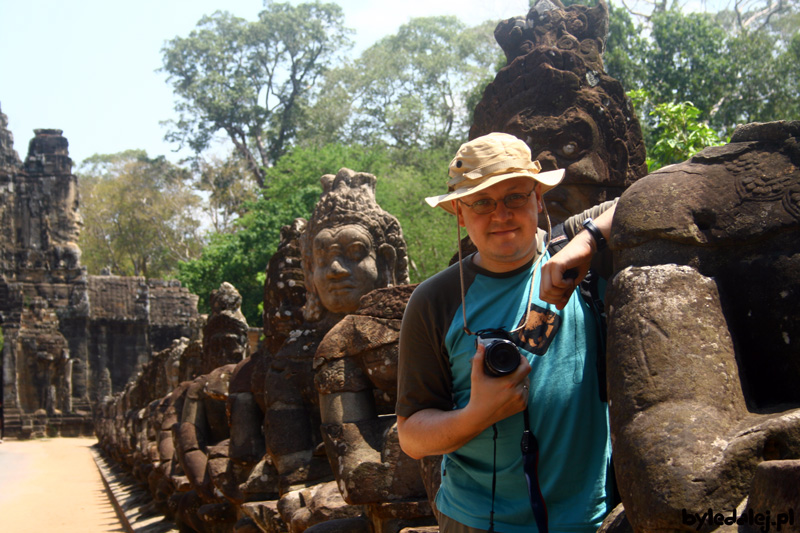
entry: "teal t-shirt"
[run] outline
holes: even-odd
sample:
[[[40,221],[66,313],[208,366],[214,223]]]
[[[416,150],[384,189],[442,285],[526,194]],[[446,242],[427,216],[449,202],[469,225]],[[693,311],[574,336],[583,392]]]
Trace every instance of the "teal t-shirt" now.
[[[529,404],[530,427],[538,441],[540,449],[538,472],[539,484],[547,507],[549,529],[554,532],[594,532],[611,509],[611,491],[609,475],[611,450],[607,404],[600,400],[597,374],[596,326],[588,305],[576,290],[562,311],[538,299],[541,265],[529,265],[503,276],[484,271],[472,265],[477,271],[465,294],[468,327],[474,331],[489,328],[503,328],[510,332],[526,320],[526,325],[514,335],[531,365]],[[455,452],[445,455],[442,464],[442,484],[435,500],[439,511],[463,524],[480,529],[489,529],[488,516],[492,507],[493,429],[489,428]],[[495,505],[495,531],[528,533],[536,527],[528,495],[520,447],[521,436],[524,428],[523,412],[498,422]],[[469,402],[471,361],[475,351],[475,337],[464,333],[460,306],[445,335],[445,345],[449,358],[455,408],[462,408]],[[525,313],[534,269],[535,275],[530,314]]]

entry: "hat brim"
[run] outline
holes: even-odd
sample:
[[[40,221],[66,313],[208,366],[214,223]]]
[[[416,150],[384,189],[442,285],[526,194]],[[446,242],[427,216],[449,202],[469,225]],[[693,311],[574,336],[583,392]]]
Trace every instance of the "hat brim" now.
[[[455,214],[451,201],[479,192],[508,179],[520,177],[528,178],[542,185],[541,192],[543,194],[558,185],[562,180],[565,173],[565,169],[558,169],[553,171],[535,173],[523,171],[497,175],[488,178],[476,186],[459,188],[451,192],[441,195],[425,198],[426,202],[432,207],[440,207],[451,214]]]

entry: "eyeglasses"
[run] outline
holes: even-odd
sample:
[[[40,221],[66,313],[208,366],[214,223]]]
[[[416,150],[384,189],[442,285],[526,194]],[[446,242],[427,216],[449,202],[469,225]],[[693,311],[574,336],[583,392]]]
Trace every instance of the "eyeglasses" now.
[[[481,198],[470,205],[462,200],[459,200],[461,203],[472,209],[475,213],[480,215],[489,214],[495,211],[497,207],[497,201],[491,198]],[[528,193],[513,193],[504,197],[502,201],[507,209],[515,209],[520,208],[526,205],[530,196],[535,190],[535,188]]]

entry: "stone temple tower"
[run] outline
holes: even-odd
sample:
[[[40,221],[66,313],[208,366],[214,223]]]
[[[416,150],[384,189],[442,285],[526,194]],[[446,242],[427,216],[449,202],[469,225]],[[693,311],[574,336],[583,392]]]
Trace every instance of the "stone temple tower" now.
[[[25,436],[92,434],[91,406],[102,390],[120,391],[155,351],[165,348],[175,338],[191,335],[198,300],[177,282],[117,276],[91,276],[81,264],[78,240],[82,223],[79,213],[78,177],[73,174],[67,140],[58,129],[36,129],[23,162],[14,150],[7,117],[0,110],[0,325],[3,334],[1,395],[5,434]],[[109,375],[112,383],[100,382]]]
[[[86,272],[80,266],[80,251],[77,244],[80,229],[77,178],[72,172],[72,162],[68,154],[68,142],[60,130],[38,129],[30,143],[27,157],[21,163],[13,149],[13,138],[7,130],[7,118],[0,113],[0,191],[3,197],[0,232],[0,316],[4,339],[2,358],[3,380],[3,403],[7,429],[15,424],[15,415],[31,414],[42,419],[57,417],[62,419],[80,411],[89,414],[86,332],[89,314]]]

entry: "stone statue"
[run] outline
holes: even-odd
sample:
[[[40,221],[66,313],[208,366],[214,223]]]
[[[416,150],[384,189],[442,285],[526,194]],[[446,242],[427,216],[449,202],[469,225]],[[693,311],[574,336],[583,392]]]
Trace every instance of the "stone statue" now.
[[[264,291],[263,340],[258,351],[237,365],[232,377],[229,389],[228,406],[231,419],[231,434],[228,452],[228,462],[223,465],[217,458],[212,461],[220,466],[213,469],[225,472],[214,476],[215,485],[237,508],[256,501],[252,514],[258,517],[268,516],[265,522],[271,524],[265,529],[278,530],[284,527],[277,511],[278,487],[278,474],[266,450],[262,426],[264,418],[266,376],[272,364],[272,359],[293,331],[303,324],[302,310],[306,293],[301,262],[300,238],[306,226],[306,219],[298,218],[292,224],[281,227],[281,241],[267,265]],[[245,513],[236,523],[236,532],[256,531],[258,522]],[[274,502],[271,506],[263,502]]]
[[[415,286],[407,285],[405,244],[395,219],[375,206],[367,218],[367,208],[362,211],[372,227],[372,242],[390,243],[391,248],[384,253],[388,266],[399,250],[403,260],[384,288],[374,290],[360,299],[360,305],[331,328],[317,348],[314,362],[316,388],[319,394],[323,438],[327,455],[336,479],[339,491],[349,505],[364,505],[372,527],[387,531],[405,525],[434,523],[416,462],[402,452],[397,441],[394,411],[397,376],[397,343],[400,323],[407,300]],[[325,245],[328,235],[321,231],[315,241]],[[339,519],[350,528],[356,527],[351,519]],[[337,235],[348,235],[343,229]]]
[[[686,162],[662,168],[636,183],[621,196],[616,212],[612,237],[617,271],[607,301],[609,311],[608,382],[610,416],[617,479],[627,518],[635,531],[711,530],[718,525],[686,522],[682,512],[705,514],[709,508],[724,515],[772,512],[773,520],[793,509],[798,520],[800,476],[800,205],[800,121],[748,125],[737,128],[728,145],[705,149]]]
[[[608,7],[602,0],[593,8],[576,5],[564,8],[559,0],[538,0],[525,17],[516,17],[500,23],[495,30],[495,38],[505,52],[508,63],[485,90],[482,100],[475,109],[470,138],[475,138],[493,131],[506,132],[526,141],[531,149],[532,157],[540,162],[544,171],[566,168],[565,178],[560,186],[544,197],[553,224],[599,203],[618,197],[627,186],[646,174],[645,149],[639,124],[620,83],[604,73],[602,59],[608,25]]]
[[[148,478],[148,484],[151,488],[155,504],[160,509],[171,519],[175,519],[180,493],[188,492],[191,486],[176,456],[174,430],[179,424],[187,391],[192,381],[182,381],[169,395],[162,399],[152,419],[156,432],[159,463]],[[172,498],[174,494],[178,494],[177,498]]]
[[[143,365],[142,370],[135,382],[125,392],[129,406],[129,411],[133,411],[133,416],[129,418],[133,428],[133,433],[127,437],[135,442],[132,454],[132,472],[135,478],[144,484],[149,484],[151,480],[158,476],[158,468],[160,464],[160,458],[158,452],[158,441],[159,427],[154,420],[159,417],[159,406],[161,397],[169,394],[174,388],[169,386],[164,377],[167,358],[185,346],[186,338],[174,341],[173,346],[154,355],[151,361]],[[102,436],[98,430],[98,438],[102,441]]]
[[[69,400],[72,391],[63,389],[70,384],[65,373],[70,370],[68,342],[58,329],[58,318],[54,309],[50,308],[46,299],[37,296],[32,298],[28,306],[21,314],[21,331],[18,337],[18,343],[21,360],[15,371],[24,378],[20,382],[31,384],[27,387],[20,387],[19,398],[21,406],[31,412],[42,409],[49,415],[69,411]]]
[[[265,309],[263,319],[264,344],[268,353],[276,353],[294,330],[302,324],[302,309],[306,301],[306,294],[300,241],[308,222],[302,218],[298,218],[291,224],[281,228],[281,239],[277,249],[267,265],[264,294]]]
[[[540,47],[573,52],[579,57],[587,68],[595,72],[603,71],[603,56],[608,30],[608,5],[602,0],[594,7],[574,5],[565,8],[560,0],[538,0],[531,8],[526,17],[519,16],[500,22],[495,29],[495,39],[504,51],[509,65],[517,58],[525,56],[535,48]]]
[[[178,425],[173,427],[176,456],[192,489],[182,494],[178,505],[179,511],[176,521],[187,525],[200,532],[229,531],[235,517],[232,506],[216,494],[209,466],[209,459],[221,444],[222,450],[227,450],[227,440],[230,436],[229,422],[226,409],[228,388],[235,365],[229,363],[195,379],[188,387]]]
[[[408,283],[408,263],[405,243],[399,223],[395,217],[382,210],[375,200],[375,176],[365,173],[356,173],[348,169],[341,169],[336,176],[326,175],[321,178],[323,192],[301,241],[305,281],[307,292],[304,316],[310,322],[323,321],[329,316],[335,319],[358,309],[360,297],[373,289]]]
[[[217,290],[213,291],[210,297],[211,313],[203,329],[203,373],[207,373],[218,367],[228,364],[237,364],[249,355],[248,330],[248,325],[244,316],[241,311],[242,298],[234,286],[227,282],[223,282]]]
[[[222,474],[209,468],[210,458],[214,458],[217,464],[227,462],[228,440],[230,436],[230,422],[228,412],[228,389],[236,365],[248,356],[249,346],[247,337],[248,325],[240,309],[242,297],[230,283],[223,282],[218,290],[212,292],[210,302],[212,311],[203,330],[203,359],[202,370],[207,372],[193,380],[188,387],[177,427],[173,426],[175,452],[181,467],[191,486],[191,490],[182,495],[178,507],[177,520],[199,531],[228,531],[235,519],[234,507],[215,490],[214,477]]]
[[[298,498],[298,491],[333,479],[319,429],[321,421],[312,360],[320,341],[334,324],[358,308],[361,296],[374,289],[408,282],[406,249],[398,221],[379,207],[375,200],[375,176],[342,168],[336,176],[326,175],[321,178],[323,193],[301,237],[302,262],[307,299],[303,311],[304,323],[292,332],[272,358],[264,383],[264,433],[267,452],[280,477],[281,514],[290,528],[312,525],[311,505],[297,505],[298,501],[307,502],[306,497]],[[332,494],[328,491],[314,490],[315,494]],[[349,516],[350,511],[343,511],[338,516]],[[265,301],[265,309],[272,309],[271,305]],[[316,515],[331,518],[331,513]]]
[[[415,285],[402,285],[395,287],[375,290],[362,297],[360,309],[346,317],[330,330],[318,347],[314,363],[316,374],[315,382],[320,396],[324,444],[340,491],[347,504],[364,505],[370,522],[377,531],[397,530],[403,527],[435,524],[434,514],[430,505],[417,461],[409,457],[400,449],[394,412],[397,386],[397,345],[403,312]]]
[[[13,423],[6,426],[7,436],[31,437],[31,431],[56,436],[92,435],[93,404],[121,390],[151,354],[167,347],[174,338],[190,334],[190,323],[197,315],[196,298],[177,282],[128,277],[88,275],[80,260],[79,236],[83,222],[80,215],[79,177],[73,174],[68,140],[60,129],[37,129],[22,162],[14,149],[7,116],[0,111],[0,323],[5,339],[0,364],[3,368],[2,402],[7,412],[14,412]],[[133,424],[140,433],[144,426],[137,422]]]
[[[195,351],[202,353],[202,342],[196,339],[179,338],[170,347],[155,354],[150,361],[144,364],[140,373],[127,383],[123,391],[115,394],[105,394],[96,415],[95,432],[104,451],[117,462],[127,466],[137,480],[149,487],[155,507],[169,518],[185,524],[189,522],[205,527],[199,516],[186,516],[177,512],[185,512],[185,495],[195,489],[183,465],[188,464],[194,480],[203,479],[204,475],[195,458],[201,453],[194,451],[207,449],[208,420],[216,417],[184,416],[184,404],[188,401],[194,414],[206,408],[197,404],[221,388],[219,379],[211,379],[207,376],[179,375],[178,370],[181,358],[191,346],[196,345]],[[193,420],[202,421],[201,428],[184,426],[181,433],[181,421]],[[183,371],[200,369],[199,364],[185,367]],[[207,446],[190,446],[190,437],[194,443],[200,442]],[[191,493],[195,501],[200,501],[195,492]],[[181,448],[176,450],[176,442],[181,443]],[[218,432],[220,424],[212,424]]]

